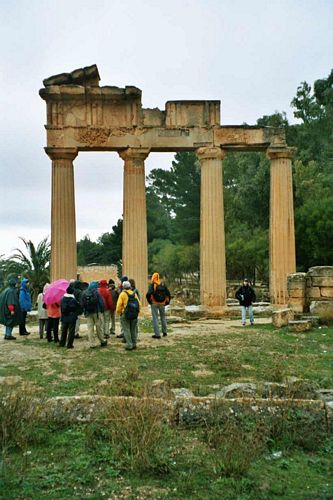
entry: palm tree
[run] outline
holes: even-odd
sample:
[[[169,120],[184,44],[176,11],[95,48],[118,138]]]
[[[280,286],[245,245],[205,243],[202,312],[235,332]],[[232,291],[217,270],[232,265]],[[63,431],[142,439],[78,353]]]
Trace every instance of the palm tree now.
[[[45,283],[49,281],[50,275],[50,259],[51,251],[50,244],[47,237],[42,240],[37,246],[37,249],[31,240],[27,240],[21,237],[21,238],[26,248],[26,253],[16,247],[15,251],[16,253],[11,256],[7,268],[9,272],[14,272],[28,278],[30,282],[30,287],[33,303],[35,302],[38,294],[42,289]]]

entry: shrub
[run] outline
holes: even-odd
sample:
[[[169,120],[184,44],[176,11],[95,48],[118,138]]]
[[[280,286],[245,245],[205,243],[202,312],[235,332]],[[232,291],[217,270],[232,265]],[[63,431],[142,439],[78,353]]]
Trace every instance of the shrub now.
[[[267,430],[262,419],[255,415],[246,413],[227,415],[220,411],[218,403],[213,406],[206,422],[206,428],[204,434],[204,439],[209,447],[213,448],[215,452],[215,468],[222,474],[226,476],[239,477],[245,474],[248,470],[253,462],[265,448],[267,437]]]
[[[102,418],[86,429],[87,446],[94,446],[96,440],[107,440],[110,444],[113,457],[121,467],[139,472],[152,472],[165,473],[170,470],[173,452],[173,433],[165,418],[165,406],[157,404],[156,400],[145,398],[139,399],[121,398],[112,403]]]
[[[33,441],[36,436],[36,419],[38,411],[36,405],[36,391],[29,384],[9,385],[3,382],[0,386],[0,436],[1,456],[2,472],[5,471],[5,463],[8,462],[9,454],[13,449],[18,448],[24,457],[23,466],[26,466],[27,452],[28,444]]]

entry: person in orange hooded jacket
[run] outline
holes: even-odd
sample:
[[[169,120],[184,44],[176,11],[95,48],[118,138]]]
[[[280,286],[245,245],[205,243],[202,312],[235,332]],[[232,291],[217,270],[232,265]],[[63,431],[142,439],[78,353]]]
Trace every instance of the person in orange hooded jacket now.
[[[152,335],[152,338],[160,339],[161,337],[158,319],[158,314],[160,317],[163,337],[167,336],[167,325],[165,311],[165,306],[169,304],[171,299],[170,293],[166,285],[162,282],[160,278],[159,273],[155,272],[152,276],[151,280],[151,284],[146,295],[147,301],[151,305],[152,319],[154,331],[154,335]]]

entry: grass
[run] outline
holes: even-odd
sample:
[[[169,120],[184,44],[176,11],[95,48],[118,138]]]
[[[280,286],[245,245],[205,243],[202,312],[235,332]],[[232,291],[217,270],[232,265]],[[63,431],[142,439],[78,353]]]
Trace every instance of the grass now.
[[[18,451],[11,455],[11,462],[6,474],[0,476],[1,485],[0,492],[0,499],[50,499],[89,498],[174,499],[178,498],[195,499],[258,499],[283,498],[330,499],[333,491],[332,461],[333,439],[328,439],[317,448],[316,453],[307,452],[300,448],[290,450],[278,448],[279,453],[275,455],[268,449],[258,449],[245,460],[247,466],[240,471],[236,466],[237,475],[233,470],[225,470],[222,465],[225,457],[220,451],[213,450],[201,430],[194,431],[169,429],[169,444],[160,450],[168,467],[158,469],[132,470],[126,461],[120,460],[109,439],[95,431],[93,448],[91,444],[91,436],[87,439],[87,427],[74,426],[69,428],[58,429],[50,427],[41,429],[39,440],[31,443],[27,463],[22,471],[22,457]],[[244,454],[243,446],[240,451]]]
[[[24,396],[12,401],[13,416],[8,406],[2,406],[0,419],[9,429],[3,441],[3,456],[0,474],[0,499],[128,498],[133,499],[269,499],[273,498],[327,499],[333,497],[333,438],[304,414],[293,414],[264,424],[247,416],[242,422],[233,420],[221,421],[214,417],[202,428],[190,429],[167,426],[157,408],[149,406],[131,413],[133,407],[114,409],[106,419],[89,424],[62,426],[48,425],[24,412],[24,407],[30,396],[28,390]],[[333,341],[333,328],[317,328],[306,334],[292,335],[285,329],[276,330],[270,325],[257,325],[253,328],[228,327],[228,323],[218,324],[198,323],[173,328],[166,340],[156,341],[152,340],[149,321],[141,323],[139,348],[134,352],[125,352],[119,340],[112,338],[107,349],[95,350],[83,349],[86,340],[78,341],[74,350],[66,351],[39,340],[35,334],[14,345],[6,344],[0,356],[0,376],[18,376],[41,396],[86,394],[125,395],[142,396],[154,379],[164,379],[173,387],[186,387],[198,395],[205,395],[228,383],[249,381],[261,384],[265,381],[282,381],[287,376],[306,378],[323,388],[333,387],[332,353]],[[10,424],[17,416],[21,419],[11,430]]]
[[[190,333],[190,328],[183,327],[171,343],[163,341],[153,341],[148,333],[141,331],[139,347],[135,353],[126,353],[118,339],[111,338],[108,349],[91,351],[85,350],[60,350],[54,345],[49,345],[33,336],[19,345],[21,350],[38,349],[34,356],[20,356],[17,361],[4,358],[0,371],[0,376],[19,375],[23,381],[33,382],[48,396],[98,393],[108,395],[140,395],[144,393],[146,385],[155,379],[163,379],[168,381],[172,387],[187,387],[199,396],[212,393],[211,385],[222,386],[234,382],[280,382],[287,376],[293,376],[309,379],[323,388],[333,387],[332,353],[333,341],[333,328],[315,329],[305,335],[290,335],[286,329],[275,330],[271,325],[258,325],[251,329],[236,328],[223,330],[223,326],[211,325],[208,332],[200,333],[200,328],[194,333]]]

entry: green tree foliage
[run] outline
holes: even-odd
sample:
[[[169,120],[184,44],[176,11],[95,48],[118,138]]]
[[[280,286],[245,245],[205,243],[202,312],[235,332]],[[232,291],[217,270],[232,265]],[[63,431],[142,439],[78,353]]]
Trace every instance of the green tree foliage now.
[[[169,232],[170,239],[174,242],[185,244],[192,244],[199,241],[200,216],[200,169],[199,162],[196,156],[193,152],[182,152],[176,154],[170,170],[154,169],[148,177],[148,200],[153,192],[163,207],[164,213],[169,214],[170,227]],[[154,203],[149,200],[148,206]]]
[[[30,288],[33,301],[35,301],[38,294],[43,288],[44,284],[50,280],[50,258],[51,254],[50,245],[48,238],[43,239],[36,247],[32,241],[20,238],[24,244],[25,248],[25,252],[17,248],[15,252],[7,262],[6,268],[7,274],[15,274],[30,279]]]
[[[87,235],[77,243],[78,261],[78,265],[84,266],[95,263],[101,265],[109,265],[114,264],[119,266],[121,265],[122,251],[122,227],[123,223],[120,218],[115,226],[112,227],[112,232],[103,233],[98,239],[97,242],[91,241],[89,235]]]

